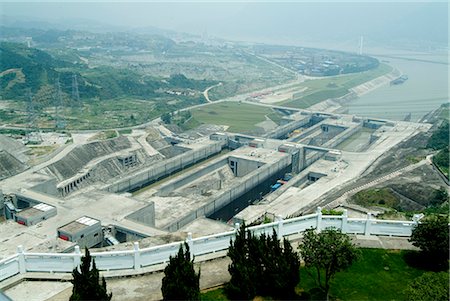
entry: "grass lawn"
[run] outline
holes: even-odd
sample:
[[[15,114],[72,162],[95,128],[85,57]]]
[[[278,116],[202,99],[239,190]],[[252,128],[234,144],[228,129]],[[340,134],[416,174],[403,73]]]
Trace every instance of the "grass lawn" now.
[[[246,132],[255,129],[255,125],[258,123],[266,120],[265,116],[267,115],[275,119],[272,114],[277,114],[270,108],[261,106],[235,102],[222,102],[201,107],[191,110],[193,122],[191,121],[194,125],[203,124],[201,123],[207,124],[226,125],[230,126],[228,131],[235,132]]]
[[[329,98],[337,98],[343,96],[348,93],[348,89],[352,88],[366,82],[383,75],[391,71],[393,68],[385,64],[380,64],[377,68],[368,71],[346,75],[334,76],[321,79],[309,80],[298,86],[300,88],[306,87],[308,88],[303,95],[294,99],[282,102],[281,105],[299,108],[307,108]]]
[[[228,299],[225,294],[223,288],[220,288],[216,289],[210,290],[206,292],[202,292],[200,296],[200,300],[205,301],[216,301],[214,300],[223,301],[228,300]]]
[[[351,197],[351,202],[355,203],[362,206],[383,206],[391,208],[395,208],[399,204],[399,200],[397,196],[395,196],[389,188],[371,188],[360,191]]]
[[[331,284],[330,295],[332,300],[404,300],[404,291],[410,282],[428,271],[408,265],[406,259],[411,251],[386,250],[382,249],[361,249],[361,257],[348,270],[337,273]],[[300,293],[298,300],[314,300],[318,290],[315,281],[307,272],[304,268],[300,269],[300,282],[296,291]],[[219,288],[205,292],[201,294],[201,300],[226,300],[223,289]],[[261,300],[270,300],[272,299],[261,298]]]
[[[408,284],[427,271],[409,266],[405,261],[405,255],[408,251],[400,251],[377,249],[362,249],[361,258],[346,271],[338,272],[331,284],[330,295],[340,300],[404,300],[404,292]],[[307,292],[316,287],[314,280],[309,276],[305,270],[301,270],[301,275],[300,286]]]

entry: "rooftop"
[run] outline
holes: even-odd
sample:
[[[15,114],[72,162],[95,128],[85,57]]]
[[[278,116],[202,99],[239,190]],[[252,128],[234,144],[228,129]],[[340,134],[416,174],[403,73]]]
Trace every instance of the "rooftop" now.
[[[100,224],[100,221],[86,216],[81,217],[76,220],[71,222],[70,223],[58,228],[58,231],[63,231],[67,233],[73,234],[77,233],[82,230],[96,224]]]

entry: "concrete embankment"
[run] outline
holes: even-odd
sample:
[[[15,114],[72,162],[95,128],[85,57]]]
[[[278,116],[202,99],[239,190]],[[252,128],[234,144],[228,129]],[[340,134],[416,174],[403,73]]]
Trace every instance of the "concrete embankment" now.
[[[401,72],[397,69],[393,69],[392,71],[386,74],[381,76],[349,89],[349,93],[341,97],[332,99],[327,99],[308,108],[310,110],[316,110],[325,112],[336,113],[343,113],[344,109],[342,104],[349,101],[353,100],[380,87],[389,83],[394,79],[401,75]]]
[[[401,72],[397,69],[393,69],[392,71],[387,74],[384,75],[379,77],[352,88],[349,91],[359,97],[376,89],[384,85],[389,83],[396,78],[398,78],[401,74]]]

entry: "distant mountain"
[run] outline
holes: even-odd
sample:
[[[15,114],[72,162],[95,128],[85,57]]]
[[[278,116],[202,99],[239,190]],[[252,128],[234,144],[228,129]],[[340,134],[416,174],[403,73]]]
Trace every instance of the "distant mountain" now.
[[[157,35],[171,38],[175,37],[179,38],[182,37],[186,39],[196,39],[200,38],[199,36],[192,34],[150,26],[136,27],[112,25],[99,22],[94,20],[77,18],[78,19],[66,19],[59,21],[49,21],[36,19],[36,18],[12,16],[2,16],[1,25],[2,27],[15,28],[19,30],[27,30],[34,33],[51,30],[64,31],[70,30],[75,31],[86,31],[94,33],[128,32],[134,34],[144,34]],[[0,34],[3,35],[3,34],[0,30]]]
[[[59,21],[48,21],[43,19],[18,16],[12,16],[2,15],[1,25],[7,27],[11,27],[31,29],[35,29],[48,30],[52,29],[63,30],[87,30],[93,32],[101,32],[122,31],[126,31],[129,27],[106,24],[89,19],[63,19]]]

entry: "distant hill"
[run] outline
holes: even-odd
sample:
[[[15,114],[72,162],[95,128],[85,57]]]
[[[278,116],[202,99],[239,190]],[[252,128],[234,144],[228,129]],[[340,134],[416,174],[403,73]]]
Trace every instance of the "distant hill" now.
[[[44,85],[56,82],[61,75],[55,68],[70,67],[69,63],[52,58],[49,54],[34,48],[28,48],[24,45],[13,43],[2,42],[0,45],[0,54],[2,59],[0,60],[1,84],[1,98],[23,98],[27,89],[31,89],[34,94]],[[21,79],[17,77],[25,76]]]
[[[35,48],[29,48],[22,44],[6,42],[0,42],[0,49],[0,84],[1,88],[0,95],[2,99],[26,100],[29,88],[33,94],[46,99],[41,103],[45,106],[50,101],[54,94],[56,85],[59,79],[62,92],[71,96],[73,74],[77,77],[79,94],[82,100],[88,100],[93,98],[104,99],[109,99],[130,96],[146,98],[158,96],[168,89],[190,89],[201,91],[207,87],[216,83],[215,81],[189,79],[180,74],[172,76],[166,80],[149,76],[143,76],[131,70],[102,66],[95,68],[89,68],[83,64],[70,62],[55,58],[46,52]]]

